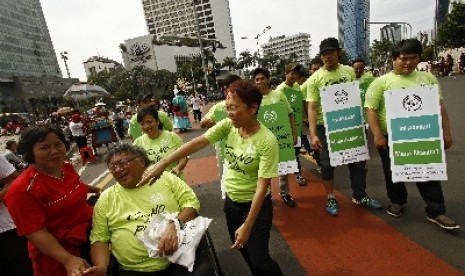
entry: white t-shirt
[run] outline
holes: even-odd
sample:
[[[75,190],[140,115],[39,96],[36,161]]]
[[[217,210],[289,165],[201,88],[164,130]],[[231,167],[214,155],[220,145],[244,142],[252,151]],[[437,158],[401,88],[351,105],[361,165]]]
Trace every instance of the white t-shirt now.
[[[0,203],[0,233],[3,233],[7,231],[11,230],[15,228],[15,225],[6,207],[3,202],[2,200]],[[13,165],[8,162],[5,157],[4,157],[0,155],[0,179],[3,179],[9,176],[16,171],[16,170]]]
[[[201,108],[201,99],[199,97],[195,97],[194,99],[193,97],[192,104],[192,109],[195,110],[200,110]]]
[[[83,131],[83,123],[81,122],[77,122],[71,121],[69,125],[70,131],[71,129],[72,136],[85,136],[85,135]]]

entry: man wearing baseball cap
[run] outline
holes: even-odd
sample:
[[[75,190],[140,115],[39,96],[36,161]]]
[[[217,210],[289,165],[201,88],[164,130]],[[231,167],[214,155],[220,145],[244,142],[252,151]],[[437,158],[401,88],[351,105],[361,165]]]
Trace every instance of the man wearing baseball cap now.
[[[308,81],[307,92],[308,112],[311,142],[314,149],[320,151],[321,173],[322,179],[327,195],[327,200],[326,209],[329,214],[334,216],[338,214],[338,204],[334,194],[334,167],[330,166],[330,161],[328,147],[328,142],[325,131],[322,107],[320,93],[324,93],[320,90],[324,87],[342,83],[355,81],[355,72],[351,67],[339,64],[339,58],[342,53],[342,50],[337,39],[331,37],[323,40],[320,44],[320,55],[324,65],[310,77]],[[352,202],[364,206],[375,209],[379,209],[383,206],[376,200],[369,198],[366,192],[366,162],[362,161],[348,164],[350,175],[352,194]]]
[[[143,134],[140,126],[137,120],[137,114],[134,114],[131,119],[129,123],[128,133],[133,141],[137,138]],[[148,94],[144,94],[137,98],[137,110],[139,111],[144,108],[150,106],[154,105],[155,103],[152,98],[152,95]],[[173,125],[168,115],[164,112],[159,110],[158,112],[159,118],[164,130],[172,131]]]

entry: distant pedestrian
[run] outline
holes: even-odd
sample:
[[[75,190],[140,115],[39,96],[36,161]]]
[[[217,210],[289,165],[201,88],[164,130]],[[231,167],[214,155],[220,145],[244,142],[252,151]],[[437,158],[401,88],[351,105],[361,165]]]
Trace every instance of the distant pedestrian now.
[[[200,122],[201,120],[201,113],[202,115],[201,108],[203,104],[202,105],[202,100],[197,93],[192,99],[192,109],[195,123],[196,122]]]

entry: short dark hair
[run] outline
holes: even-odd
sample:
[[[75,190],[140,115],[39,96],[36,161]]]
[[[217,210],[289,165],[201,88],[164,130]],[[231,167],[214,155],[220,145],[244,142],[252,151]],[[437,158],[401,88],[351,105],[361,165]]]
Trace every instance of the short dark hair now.
[[[163,129],[163,125],[160,120],[159,117],[159,113],[157,109],[153,106],[149,106],[149,107],[144,108],[137,112],[137,122],[139,123],[143,120],[145,116],[150,115],[154,117],[154,119],[158,121],[158,129]]]
[[[421,55],[422,53],[422,46],[421,42],[416,39],[406,39],[397,43],[393,48],[391,54],[392,54],[392,58],[395,59],[401,55],[402,54],[416,54]]]
[[[310,66],[314,64],[318,64],[323,65],[323,61],[322,61],[320,56],[318,55],[316,56],[314,56],[316,57],[312,59],[310,63]]]
[[[353,58],[351,65],[352,63],[352,67],[355,63],[360,62],[364,64],[364,65],[366,64],[364,59],[359,57],[354,59]]]
[[[147,155],[145,150],[139,147],[132,144],[125,143],[121,143],[110,149],[105,158],[105,163],[108,165],[110,161],[115,155],[123,153],[129,153],[135,155],[133,156],[141,157],[144,159],[145,167],[149,167],[150,161]]]
[[[62,129],[56,126],[49,124],[45,124],[47,125],[34,126],[27,128],[21,135],[19,139],[17,151],[18,151],[18,154],[22,155],[25,162],[32,164],[35,162],[33,148],[36,143],[44,141],[49,134],[52,133],[56,134],[59,138],[64,144],[67,150],[69,150],[69,143],[66,139]]]
[[[12,146],[17,143],[15,140],[8,140],[6,143],[6,149],[11,149]]]
[[[139,95],[137,98],[137,103],[143,102],[143,101],[148,99],[152,99],[152,95],[150,94],[141,94],[143,95]]]
[[[228,87],[233,83],[238,80],[243,79],[237,75],[233,74],[231,74],[227,76],[223,81],[223,85],[224,87]]]
[[[263,96],[262,95],[257,87],[248,81],[244,80],[239,80],[235,82],[229,87],[229,93],[231,94],[235,94],[243,103],[249,107],[253,105],[258,105],[256,106],[260,107]],[[257,114],[258,112],[258,107],[257,109]]]
[[[258,74],[262,74],[266,77],[264,78],[270,79],[270,77],[271,75],[269,70],[265,68],[257,67],[259,68],[255,68],[252,72],[252,77],[255,78]]]
[[[310,77],[309,76],[309,72],[306,68],[302,67],[301,66],[301,70],[299,72],[299,78],[305,77],[306,78]]]

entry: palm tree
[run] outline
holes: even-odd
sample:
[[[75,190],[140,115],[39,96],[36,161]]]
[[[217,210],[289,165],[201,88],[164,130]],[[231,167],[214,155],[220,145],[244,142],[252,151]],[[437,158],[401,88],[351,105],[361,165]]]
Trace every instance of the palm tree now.
[[[235,59],[236,58],[230,57],[225,57],[223,61],[222,66],[226,66],[228,67],[228,71],[231,71],[231,69],[236,67],[237,63]]]
[[[249,50],[247,50],[242,52],[239,55],[239,62],[240,62],[242,66],[243,64],[242,68],[246,67],[250,67],[251,66],[253,62],[253,58],[252,55]]]

